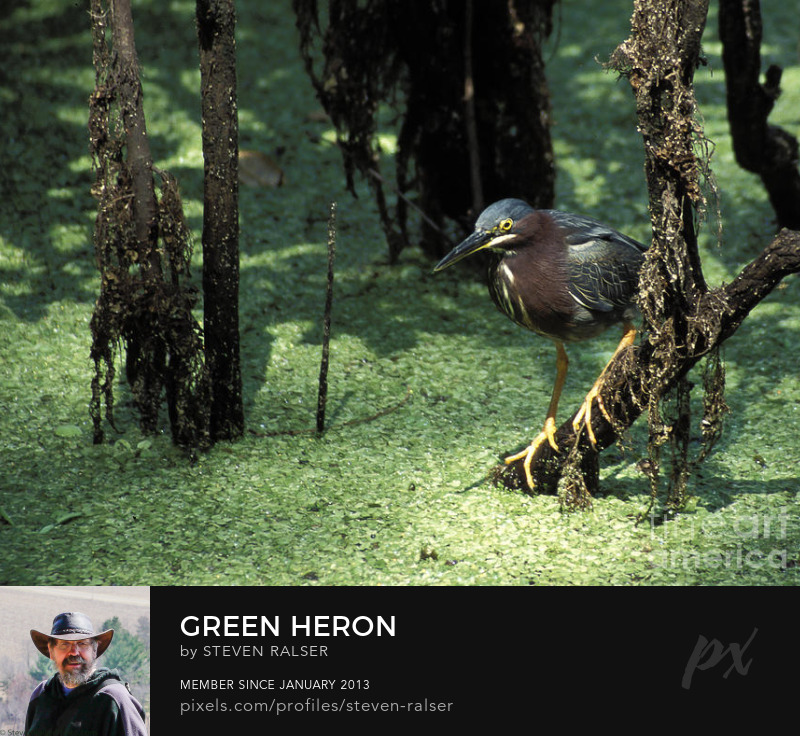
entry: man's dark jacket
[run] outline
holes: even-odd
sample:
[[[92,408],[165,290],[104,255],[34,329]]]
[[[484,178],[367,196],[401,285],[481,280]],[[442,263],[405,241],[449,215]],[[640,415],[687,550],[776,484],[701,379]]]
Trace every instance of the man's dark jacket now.
[[[27,711],[25,729],[25,736],[146,736],[142,706],[131,695],[116,670],[98,668],[86,682],[65,695],[61,682],[57,674],[39,685],[33,692]]]

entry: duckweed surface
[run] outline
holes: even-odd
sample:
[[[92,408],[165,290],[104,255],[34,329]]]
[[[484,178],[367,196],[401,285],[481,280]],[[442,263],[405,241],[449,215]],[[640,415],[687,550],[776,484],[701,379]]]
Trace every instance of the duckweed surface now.
[[[418,249],[406,250],[397,266],[386,266],[386,245],[366,186],[356,200],[345,191],[341,160],[299,61],[290,0],[238,1],[240,147],[265,152],[285,173],[281,188],[243,187],[241,194],[241,326],[247,434],[240,442],[219,445],[193,463],[163,434],[141,435],[123,382],[117,388],[119,434],[93,447],[88,407],[91,375],[89,318],[99,286],[92,253],[92,174],[87,145],[87,99],[94,83],[87,12],[68,0],[43,0],[34,4],[12,2],[0,14],[0,29],[9,42],[0,47],[2,122],[0,222],[0,582],[7,584],[558,585],[797,585],[800,523],[798,510],[800,287],[793,277],[766,299],[725,346],[730,414],[719,447],[691,479],[692,500],[684,513],[664,518],[657,505],[648,517],[649,484],[637,465],[647,453],[643,425],[601,458],[603,495],[587,513],[562,514],[556,498],[528,496],[494,487],[486,477],[499,458],[533,438],[544,417],[556,365],[551,344],[523,332],[494,310],[482,284],[458,268],[435,277]],[[629,3],[565,1],[546,56],[553,97],[559,207],[600,218],[639,239],[649,239],[641,150],[631,92],[599,65],[628,33]],[[194,2],[141,0],[133,6],[151,144],[157,165],[177,175],[199,251],[202,174]],[[706,135],[716,144],[711,164],[719,185],[723,232],[718,243],[713,202],[702,233],[703,261],[710,284],[727,281],[768,242],[775,225],[760,181],[736,167],[727,130],[723,70],[713,8],[704,42],[708,63],[696,75]],[[765,6],[764,64],[781,64],[784,90],[771,119],[799,136],[800,81],[795,20],[791,4]],[[326,430],[322,438],[313,435],[325,294],[327,217],[331,200],[338,203],[337,261]],[[571,351],[571,367],[562,410],[579,402],[616,344],[617,334]],[[388,123],[383,135],[388,170],[396,135]],[[201,254],[197,252],[194,270],[199,283]]]

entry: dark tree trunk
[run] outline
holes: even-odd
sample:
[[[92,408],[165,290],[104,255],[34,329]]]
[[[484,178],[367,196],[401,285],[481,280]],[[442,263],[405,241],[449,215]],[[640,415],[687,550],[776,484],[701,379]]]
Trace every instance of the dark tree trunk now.
[[[111,4],[111,32],[121,74],[118,87],[121,115],[125,131],[127,146],[126,163],[130,174],[132,195],[131,204],[138,259],[144,290],[151,293],[161,277],[161,265],[157,249],[158,239],[157,204],[153,174],[153,163],[147,135],[139,73],[139,64],[135,46],[130,0],[114,0]],[[126,375],[139,411],[143,430],[148,433],[156,432],[165,371],[165,349],[153,336],[158,327],[148,315],[141,315],[140,328],[126,344]]]
[[[474,46],[474,58],[478,136],[481,143],[481,172],[484,185],[485,205],[510,195],[521,198],[536,208],[553,207],[555,193],[555,159],[550,135],[551,117],[550,93],[546,78],[542,45],[552,31],[552,11],[556,0],[528,0],[505,3],[477,3],[473,34],[479,40]]]
[[[238,134],[235,29],[235,12],[233,0],[197,0],[196,10],[200,55],[204,165],[203,272],[205,347],[212,388],[211,431],[213,440],[235,438],[243,434],[244,424],[238,317],[239,268],[238,223]]]
[[[720,0],[719,19],[719,31],[723,46],[723,61],[726,77],[728,116],[735,155],[741,167],[760,176],[766,189],[780,226],[800,230],[800,173],[798,169],[798,140],[782,128],[768,124],[768,117],[780,93],[781,68],[773,64],[767,71],[764,83],[760,83],[762,26],[759,0]]]
[[[106,417],[113,427],[113,387],[116,347],[123,342],[126,350],[126,372],[144,433],[157,432],[160,406],[165,392],[174,442],[196,449],[209,446],[207,382],[199,327],[191,314],[197,295],[181,281],[188,276],[191,251],[176,182],[171,176],[161,171],[161,199],[156,198],[153,164],[146,129],[130,0],[92,1],[92,30],[96,85],[90,101],[89,129],[97,176],[93,192],[99,203],[94,235],[96,256],[101,275],[101,291],[91,320],[92,338],[91,356],[95,364],[90,411],[93,419],[95,443],[103,440],[101,406],[105,400]],[[106,32],[109,27],[113,47],[110,51]]]
[[[598,410],[593,411],[593,428],[599,444],[593,449],[583,431],[577,438],[570,419],[559,428],[556,441],[563,452],[556,453],[544,442],[531,465],[537,492],[557,493],[560,479],[564,479],[563,497],[567,507],[586,506],[597,489],[597,453],[609,446],[646,410],[650,413],[650,448],[675,437],[678,460],[686,451],[680,435],[687,429],[685,384],[678,391],[678,416],[670,428],[661,420],[660,403],[665,394],[683,382],[688,371],[705,356],[712,356],[706,384],[704,435],[709,447],[718,436],[725,407],[722,396],[723,374],[715,350],[734,333],[750,311],[788,274],[800,271],[800,233],[785,230],[729,285],[708,291],[700,267],[693,224],[693,212],[703,202],[699,186],[700,163],[695,156],[696,143],[703,140],[701,131],[697,130],[692,80],[699,57],[700,42],[708,4],[694,0],[678,0],[667,5],[653,0],[635,0],[631,38],[619,47],[611,60],[615,68],[628,77],[633,90],[645,145],[647,177],[654,237],[643,269],[640,302],[646,329],[641,345],[621,353],[609,369],[602,393],[614,424],[609,424]],[[525,483],[520,460],[498,471],[498,480],[521,489]],[[678,483],[685,482],[685,473],[680,469],[672,474]],[[679,505],[680,497],[667,500]]]
[[[525,199],[534,207],[553,207],[555,184],[555,167],[550,132],[550,96],[545,76],[541,44],[551,31],[552,0],[522,0],[508,3],[420,3],[413,13],[401,12],[397,20],[397,40],[400,56],[409,72],[409,89],[398,154],[398,182],[402,191],[417,183],[419,207],[440,226],[448,217],[469,230],[483,206],[508,195]],[[423,226],[422,247],[438,259],[451,247],[433,229]]]
[[[131,186],[133,193],[132,205],[139,259],[148,279],[158,279],[161,275],[161,265],[157,250],[158,235],[157,204],[153,174],[153,162],[147,135],[139,72],[139,64],[135,46],[133,23],[130,0],[113,0],[111,7],[111,29],[115,50],[118,55],[120,68],[124,70],[118,90],[119,98],[128,102],[120,106],[127,142],[126,162],[131,176]]]
[[[414,205],[424,213],[421,246],[438,259],[453,245],[441,236],[447,220],[454,221],[464,230],[470,230],[480,206],[505,196],[523,197],[536,207],[553,206],[555,170],[550,134],[550,102],[541,47],[551,30],[552,0],[511,0],[507,2],[447,2],[443,0],[341,0],[331,4],[329,27],[319,31],[316,0],[294,0],[305,63],[322,103],[336,125],[350,183],[358,170],[372,185],[393,261],[408,241],[406,196],[414,192]],[[398,135],[397,185],[400,195],[394,216],[390,210],[379,169],[379,151],[376,143],[378,102],[395,98],[401,85],[406,105]],[[317,72],[310,52],[315,32],[323,37],[324,67]]]

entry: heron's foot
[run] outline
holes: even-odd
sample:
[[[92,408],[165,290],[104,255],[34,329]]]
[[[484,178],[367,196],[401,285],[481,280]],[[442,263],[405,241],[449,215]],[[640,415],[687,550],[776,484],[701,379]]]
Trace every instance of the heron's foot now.
[[[596,447],[597,441],[592,426],[592,405],[596,398],[598,407],[610,425],[614,423],[605,407],[600,391],[601,382],[597,381],[587,395],[579,411],[576,415],[573,421],[573,429],[576,434],[580,434],[583,426],[586,426],[587,434],[593,447]]]
[[[531,468],[532,460],[536,452],[546,440],[554,450],[558,453],[558,446],[555,440],[556,427],[554,418],[548,417],[542,430],[526,449],[516,454],[506,457],[504,461],[507,466],[523,458],[523,467],[525,476],[529,489],[534,490],[534,483],[530,468]]]

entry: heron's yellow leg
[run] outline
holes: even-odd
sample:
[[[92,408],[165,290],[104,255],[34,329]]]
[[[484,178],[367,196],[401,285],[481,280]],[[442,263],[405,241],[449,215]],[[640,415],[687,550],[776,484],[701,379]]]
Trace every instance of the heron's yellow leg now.
[[[505,464],[510,464],[524,458],[523,465],[527,484],[532,491],[534,484],[530,469],[534,455],[540,446],[547,441],[554,450],[559,451],[555,438],[556,430],[556,416],[560,397],[565,381],[568,368],[568,357],[562,342],[556,340],[557,357],[556,366],[557,372],[545,423],[543,429],[525,450],[505,458]]]
[[[612,420],[604,406],[603,400],[600,391],[607,369],[621,351],[634,343],[637,329],[630,323],[625,322],[623,336],[614,353],[586,396],[580,409],[573,421],[573,429],[577,434],[581,431],[582,425],[586,427],[588,436],[593,446],[596,446],[596,439],[592,427],[592,404],[596,398],[597,404],[607,421],[611,424]]]

